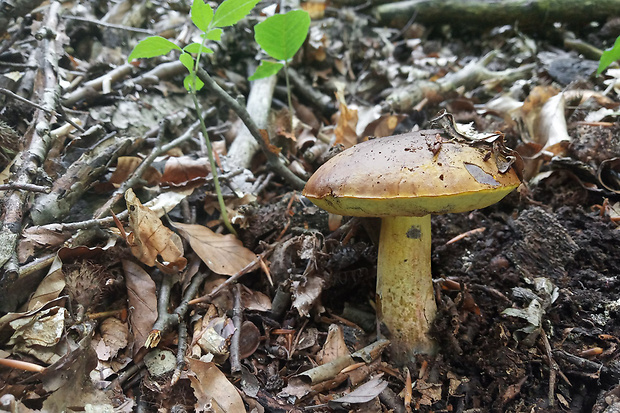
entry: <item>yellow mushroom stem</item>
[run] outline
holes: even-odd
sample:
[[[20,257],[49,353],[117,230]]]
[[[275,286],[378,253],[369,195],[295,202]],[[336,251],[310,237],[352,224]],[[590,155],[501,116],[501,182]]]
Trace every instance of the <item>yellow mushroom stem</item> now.
[[[430,214],[420,217],[382,217],[377,269],[377,313],[380,321],[389,328],[392,344],[393,358],[403,364],[409,362],[414,354],[434,354],[437,350],[437,346],[428,333],[437,311],[431,273],[431,223]]]

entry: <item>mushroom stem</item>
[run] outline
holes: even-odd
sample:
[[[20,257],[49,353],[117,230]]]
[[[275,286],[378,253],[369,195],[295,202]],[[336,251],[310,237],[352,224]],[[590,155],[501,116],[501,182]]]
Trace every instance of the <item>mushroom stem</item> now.
[[[431,223],[430,214],[422,217],[383,217],[379,245],[377,271],[377,313],[380,321],[384,323],[390,331],[393,355],[396,361],[402,364],[408,363],[414,354],[436,354],[436,344],[428,335],[430,326],[434,319],[437,311],[431,273]]]

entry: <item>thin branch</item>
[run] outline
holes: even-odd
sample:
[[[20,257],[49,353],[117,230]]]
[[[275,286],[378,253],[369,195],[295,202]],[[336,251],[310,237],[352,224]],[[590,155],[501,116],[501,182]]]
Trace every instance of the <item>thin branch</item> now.
[[[125,31],[140,33],[150,35],[155,35],[156,33],[150,30],[121,25],[104,22],[103,21],[84,18],[79,17],[75,16],[65,15],[61,18],[66,19],[73,20],[82,22],[96,25],[112,29],[124,30]]]
[[[72,120],[62,114],[44,107],[33,102],[4,88],[0,88],[0,93],[1,93],[9,97],[22,102],[37,109],[41,110],[51,115],[57,115],[59,119],[64,120],[72,126],[81,132],[86,132],[83,128]]]
[[[244,107],[218,85],[204,69],[198,69],[197,74],[198,78],[203,81],[206,87],[218,95],[239,117],[259,144],[271,167],[277,173],[296,189],[302,189],[306,182],[297,176],[283,164],[279,157],[279,154],[274,153],[270,148],[268,144],[263,137],[258,127]]]
[[[147,158],[145,158],[128,179],[124,182],[115,191],[107,202],[95,212],[94,217],[95,219],[100,218],[110,210],[124,195],[126,191],[140,183],[142,176],[155,159],[162,154],[192,138],[200,126],[200,121],[196,121],[179,137],[165,145],[158,146],[153,149]]]
[[[240,277],[254,270],[260,266],[260,260],[263,259],[272,252],[274,247],[270,246],[265,251],[260,254],[251,262],[242,269],[215,288],[208,294],[189,301],[188,305],[193,305],[198,304],[204,302],[208,302],[212,300],[217,294],[230,286],[235,284]]]
[[[237,283],[234,292],[233,317],[232,317],[235,330],[231,339],[230,350],[230,354],[231,374],[238,374],[241,370],[240,356],[239,354],[242,319],[243,314],[240,285]]]
[[[17,190],[23,190],[31,192],[50,193],[51,189],[50,187],[41,186],[33,184],[27,183],[10,183],[6,184],[0,184],[0,191]]]

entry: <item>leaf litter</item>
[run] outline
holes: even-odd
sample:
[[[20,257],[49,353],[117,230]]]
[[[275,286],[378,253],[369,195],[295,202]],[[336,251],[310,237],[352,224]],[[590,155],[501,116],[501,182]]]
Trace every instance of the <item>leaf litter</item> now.
[[[459,126],[492,136],[498,131],[525,160],[525,185],[498,205],[470,213],[433,217],[433,269],[439,313],[432,332],[440,346],[437,356],[419,356],[405,368],[393,364],[386,330],[375,324],[376,221],[329,216],[305,200],[266,165],[264,155],[251,148],[248,164],[234,164],[239,117],[213,93],[199,95],[222,172],[224,197],[239,236],[225,233],[215,201],[212,178],[191,102],[181,85],[184,67],[169,57],[125,63],[131,49],[149,30],[189,45],[199,33],[188,26],[188,6],[176,3],[99,5],[97,9],[67,2],[62,20],[53,20],[59,5],[10,23],[0,59],[7,89],[37,104],[47,86],[33,74],[46,72],[62,102],[47,113],[4,92],[0,128],[0,159],[3,199],[0,259],[2,266],[0,309],[0,404],[11,411],[311,411],[610,412],[619,409],[620,275],[620,201],[617,68],[595,77],[597,51],[573,46],[579,38],[601,49],[614,45],[614,20],[583,26],[562,18],[521,32],[517,26],[470,27],[465,18],[449,27],[424,21],[424,12],[404,27],[381,26],[363,10],[334,1],[330,9],[310,1],[313,19],[307,41],[290,63],[294,113],[291,129],[282,78],[274,92],[265,92],[266,116],[262,130],[270,149],[303,179],[341,149],[371,138],[431,127],[427,121],[446,108]],[[257,63],[252,26],[262,18],[256,13],[224,32],[207,65],[219,84],[234,97],[247,95],[259,82],[247,83],[246,76]],[[48,48],[49,38],[23,42],[45,24],[59,33]],[[57,54],[58,68],[36,65],[44,52]],[[43,151],[37,134],[53,129],[54,141]],[[28,152],[40,157],[34,169],[19,156]],[[230,24],[226,7],[215,18]]]

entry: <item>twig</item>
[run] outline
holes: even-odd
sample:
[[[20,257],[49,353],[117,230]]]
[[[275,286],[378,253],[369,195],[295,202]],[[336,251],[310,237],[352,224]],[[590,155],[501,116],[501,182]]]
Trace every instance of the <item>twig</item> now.
[[[549,365],[549,372],[548,395],[548,402],[550,407],[554,407],[555,391],[555,387],[557,374],[559,367],[552,354],[552,350],[545,331],[541,326],[540,328],[540,335],[545,351],[546,358]]]
[[[7,184],[0,184],[0,191],[17,190],[23,190],[31,192],[50,193],[51,189],[50,187],[41,186],[33,184],[27,183],[11,183]]]
[[[175,369],[173,375],[171,379],[170,386],[174,386],[178,381],[181,377],[182,372],[185,366],[185,356],[188,344],[188,333],[187,324],[184,322],[180,322],[178,328],[178,340],[176,358],[176,364]]]
[[[232,317],[235,330],[231,338],[230,351],[231,374],[237,374],[241,371],[240,354],[239,356],[241,329],[243,312],[241,300],[241,294],[240,285],[236,284],[234,291],[233,317]]]
[[[172,313],[168,312],[170,293],[172,278],[168,276],[164,277],[158,299],[158,317],[153,326],[151,334],[155,331],[160,335],[176,326],[185,316],[188,310],[190,300],[196,293],[199,287],[207,276],[206,272],[200,272],[194,275],[190,284],[185,291],[182,301]]]
[[[46,112],[51,115],[57,115],[60,119],[65,121],[75,128],[81,132],[85,131],[82,127],[69,118],[60,113],[48,109],[31,101],[4,88],[0,88],[0,93],[4,94],[4,95],[24,103],[35,108]]]
[[[458,235],[454,237],[445,243],[445,245],[448,245],[475,234],[484,232],[487,229],[484,227],[480,227],[465,232]]]
[[[205,86],[218,95],[239,117],[259,144],[267,160],[272,168],[291,185],[296,189],[301,189],[305,186],[305,181],[298,177],[281,162],[278,154],[273,152],[263,137],[260,130],[244,107],[232,97],[222,89],[204,69],[198,69],[197,76],[204,82]]]
[[[108,28],[122,30],[132,32],[140,33],[150,35],[155,35],[156,33],[150,30],[121,25],[104,22],[99,20],[89,19],[84,18],[75,16],[65,15],[61,18],[66,19],[73,20],[91,24],[97,25]]]
[[[95,212],[94,217],[95,219],[99,218],[110,210],[124,195],[127,190],[137,185],[141,180],[143,174],[157,157],[162,154],[192,138],[196,131],[200,126],[200,121],[196,121],[179,137],[165,145],[157,146],[152,150],[148,157],[144,159],[129,178],[115,191],[107,202]]]
[[[63,105],[70,107],[72,106],[80,100],[84,99],[94,91],[101,91],[103,86],[104,82],[113,82],[126,76],[134,69],[134,66],[130,64],[124,64],[97,78],[87,82],[79,88],[65,96],[62,101]]]
[[[18,369],[26,371],[41,373],[46,371],[46,367],[36,364],[28,362],[23,361],[4,358],[0,358],[0,365],[14,369]]]
[[[260,254],[251,262],[242,269],[233,275],[221,284],[212,290],[210,293],[192,300],[187,304],[191,305],[195,305],[200,303],[207,302],[211,301],[218,293],[232,285],[237,282],[240,277],[254,270],[259,267],[261,258],[265,259],[264,258],[273,251],[274,246],[269,246],[269,248]]]
[[[319,108],[322,114],[328,118],[330,117],[338,110],[329,96],[323,94],[317,89],[308,84],[299,74],[295,69],[289,67],[288,71],[291,83],[300,94],[314,105]]]

